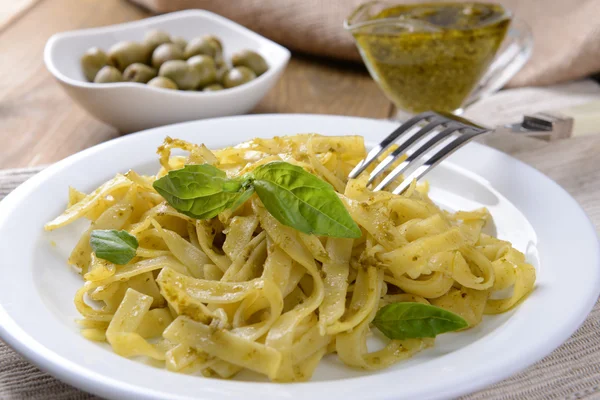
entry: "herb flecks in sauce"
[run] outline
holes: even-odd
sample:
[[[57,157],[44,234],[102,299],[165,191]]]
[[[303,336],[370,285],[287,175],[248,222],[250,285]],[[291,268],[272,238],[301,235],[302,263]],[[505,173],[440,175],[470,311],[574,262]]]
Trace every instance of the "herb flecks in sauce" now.
[[[356,28],[353,33],[367,66],[388,96],[400,109],[415,113],[431,110],[452,112],[462,105],[488,68],[505,36],[511,19],[501,5],[474,3],[431,3],[393,6],[370,18],[370,20],[388,19],[390,23],[370,24]]]

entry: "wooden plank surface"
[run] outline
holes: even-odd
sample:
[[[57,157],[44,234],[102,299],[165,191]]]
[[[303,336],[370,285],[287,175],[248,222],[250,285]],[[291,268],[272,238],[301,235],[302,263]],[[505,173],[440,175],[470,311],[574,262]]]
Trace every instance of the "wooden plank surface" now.
[[[144,18],[150,14],[124,0],[39,0],[38,4],[30,8],[0,31],[0,53],[4,62],[0,63],[0,134],[0,168],[23,167],[51,163],[98,143],[118,136],[118,131],[92,118],[63,92],[44,66],[42,56],[45,43],[52,34],[63,31],[114,24]],[[289,112],[320,113],[352,115],[379,118],[388,117],[390,110],[390,104],[381,93],[364,69],[305,57],[294,56],[279,82],[254,111],[262,113]]]
[[[350,64],[327,61],[310,57],[294,55],[282,78],[257,107],[253,112],[268,113],[308,113],[349,115],[376,118],[388,118],[392,106],[364,69]]]
[[[0,32],[6,27],[16,20],[30,8],[42,0],[0,0]]]
[[[0,168],[28,166],[52,162],[97,143],[118,136],[115,130],[89,117],[86,112],[70,100],[47,71],[43,63],[43,49],[46,41],[52,34],[62,31],[103,25],[142,18],[147,14],[129,3],[111,0],[43,0],[0,33],[0,53],[6,62],[0,63],[0,73],[3,77],[0,81],[0,142],[3,143],[0,160]]]

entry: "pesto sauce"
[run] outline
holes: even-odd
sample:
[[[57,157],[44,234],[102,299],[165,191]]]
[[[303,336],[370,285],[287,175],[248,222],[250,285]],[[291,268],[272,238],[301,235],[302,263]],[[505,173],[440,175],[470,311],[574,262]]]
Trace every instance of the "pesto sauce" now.
[[[430,110],[450,112],[459,109],[487,70],[504,38],[510,23],[510,17],[502,6],[494,4],[470,3],[430,3],[393,6],[370,18],[370,20],[388,19],[380,24],[369,24],[352,32],[369,70],[386,94],[400,109],[414,113]]]

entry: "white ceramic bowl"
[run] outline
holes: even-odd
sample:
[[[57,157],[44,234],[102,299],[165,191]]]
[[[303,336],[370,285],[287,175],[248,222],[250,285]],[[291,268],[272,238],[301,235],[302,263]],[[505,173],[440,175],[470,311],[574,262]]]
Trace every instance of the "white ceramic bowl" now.
[[[44,60],[47,68],[55,77],[68,94],[91,114],[100,120],[115,127],[123,132],[130,132],[173,123],[204,118],[241,114],[250,111],[275,83],[283,71],[290,57],[289,50],[225,18],[210,12],[201,10],[190,10],[153,17],[138,21],[105,27],[67,32],[53,35],[45,45]],[[223,40],[225,57],[229,59],[232,54],[243,49],[251,49],[260,53],[269,65],[269,70],[258,78],[242,86],[221,91],[207,93],[166,90],[135,83],[92,84],[86,81],[80,66],[80,57],[88,48],[96,46],[106,50],[119,41],[126,40],[142,41],[145,33],[152,29],[161,29],[174,36],[181,36],[188,40],[206,34],[215,34]]]

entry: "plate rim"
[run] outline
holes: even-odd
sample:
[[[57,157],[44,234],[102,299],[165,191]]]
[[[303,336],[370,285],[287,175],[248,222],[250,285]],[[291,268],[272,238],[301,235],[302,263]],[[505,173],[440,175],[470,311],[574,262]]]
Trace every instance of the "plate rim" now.
[[[0,304],[0,336],[7,344],[34,364],[63,381],[87,391],[104,396],[145,396],[145,398],[160,398],[160,393],[99,374],[69,360],[47,348],[32,337],[18,325],[6,311],[3,304]],[[98,144],[68,157],[46,168],[22,184],[7,196],[0,204],[0,230],[8,212],[18,206],[19,200],[37,185],[70,164],[105,148],[153,134],[152,132],[217,120],[257,119],[319,118],[328,119],[337,118],[390,124],[389,121],[368,118],[311,114],[258,114],[206,119],[175,124],[154,128],[123,136]],[[588,294],[569,328],[563,328],[560,334],[556,334],[551,346],[542,347],[538,346],[535,351],[530,351],[528,361],[511,365],[502,372],[470,384],[468,388],[450,388],[439,396],[447,397],[474,392],[522,371],[552,352],[571,336],[583,323],[594,306],[600,292],[600,271],[596,275],[595,291]],[[592,222],[576,200],[564,189],[551,179],[536,169],[509,155],[487,146],[471,142],[468,146],[482,148],[510,159],[522,168],[534,174],[561,192],[576,208],[586,222],[591,238],[595,238],[595,264],[600,268],[600,246],[596,230]],[[336,381],[298,383],[292,385],[300,387],[312,386],[316,388],[347,381],[343,379]],[[349,379],[363,380],[376,375]],[[236,382],[242,384],[258,385],[262,383]],[[390,391],[387,398],[393,395]],[[436,394],[429,397],[436,398]],[[280,384],[268,384],[275,386]]]

